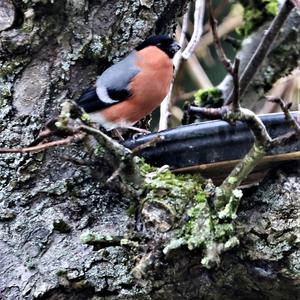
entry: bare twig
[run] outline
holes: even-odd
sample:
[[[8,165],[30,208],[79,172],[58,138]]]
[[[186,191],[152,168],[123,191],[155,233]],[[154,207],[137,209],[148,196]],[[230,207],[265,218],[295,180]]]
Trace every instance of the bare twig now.
[[[206,116],[207,117],[211,119],[222,119],[222,115],[224,114],[223,110],[227,110],[227,107],[223,107],[218,109],[214,108],[210,108],[194,106],[189,106],[188,111],[189,114]]]
[[[214,17],[212,5],[212,1],[211,0],[207,0],[207,4],[209,13],[209,20],[211,27],[214,39],[214,42],[218,56],[221,62],[224,66],[228,73],[232,76],[234,85],[234,89],[233,93],[234,95],[232,103],[232,108],[234,112],[238,112],[240,110],[239,99],[240,90],[238,73],[240,60],[237,57],[233,65],[230,60],[227,57],[224,51],[220,40],[217,31],[217,22],[215,18]]]
[[[248,109],[240,108],[238,112],[232,111],[225,107],[215,109],[211,108],[209,109],[192,107],[193,113],[199,113],[207,115],[207,114],[211,117],[220,117],[221,119],[231,123],[233,122],[240,121],[245,122],[253,133],[255,141],[251,149],[248,153],[235,167],[223,182],[216,193],[214,202],[215,206],[219,211],[227,205],[233,196],[234,191],[249,174],[261,159],[262,159],[272,146],[272,140],[264,125],[257,115]]]
[[[21,148],[0,148],[0,153],[23,153],[40,151],[55,147],[69,145],[72,143],[75,143],[81,141],[85,136],[85,134],[80,133],[82,134],[77,133],[64,139],[36,145],[36,146]]]
[[[53,135],[53,131],[50,129],[46,128],[46,129],[40,132],[38,136],[29,146],[32,146],[30,147],[37,145],[42,142],[42,141],[48,137],[52,136]]]
[[[240,59],[237,57],[236,56],[233,68],[232,73],[234,88],[233,92],[234,94],[232,105],[233,111],[239,111],[240,109],[239,99],[240,97],[240,87],[238,71],[239,72]]]
[[[211,0],[207,0],[207,4],[209,15],[209,20],[211,27],[214,40],[214,42],[218,56],[220,60],[224,66],[228,73],[232,74],[233,70],[233,67],[230,60],[227,57],[224,51],[219,38],[217,31],[217,22],[215,18],[213,13],[212,2]]]
[[[203,31],[203,20],[205,8],[205,1],[203,0],[196,0],[195,6],[194,17],[194,30],[190,41],[185,49],[182,53],[182,55],[183,59],[187,60],[194,52],[202,35]]]
[[[113,154],[114,158],[117,160],[118,166],[111,176],[108,178],[107,183],[110,184],[119,177],[121,179],[120,186],[124,191],[125,193],[135,195],[136,191],[133,186],[138,186],[143,182],[143,178],[137,165],[134,159],[134,155],[132,151],[115,141],[99,130],[89,126],[85,125],[81,125],[77,128],[84,132],[93,136],[100,145],[104,146],[109,152]],[[130,185],[122,183],[129,183],[130,181]]]
[[[293,5],[290,0],[286,0],[283,4],[278,14],[274,19],[269,28],[266,32],[257,49],[251,58],[241,76],[240,77],[240,96],[242,96],[246,90],[248,86],[256,72],[259,68],[262,62],[268,53],[282,26],[286,20],[289,14],[293,8]],[[232,103],[235,96],[233,90],[225,101],[225,105]]]
[[[282,135],[273,139],[272,142],[272,148],[274,148],[278,146],[284,146],[289,144],[293,144],[293,143],[298,141],[299,140],[299,136],[294,132],[289,132],[289,133]]]
[[[252,132],[255,138],[255,142],[256,144],[264,147],[268,150],[271,144],[272,140],[265,127],[265,126],[261,120],[256,114],[249,110],[244,108],[241,108],[239,112],[225,111],[222,116],[222,119],[226,121],[231,122],[241,121],[246,123]]]
[[[171,102],[171,96],[173,87],[173,83],[172,83],[169,90],[167,95],[162,102],[160,108],[160,112],[159,129],[157,130],[161,131],[164,130],[168,128],[169,119],[171,116],[170,110]]]
[[[174,59],[174,77],[175,77],[183,60],[187,60],[193,53],[202,35],[203,31],[203,20],[205,5],[205,0],[196,0],[195,6],[194,17],[194,30],[190,41],[187,46],[185,50],[182,50],[177,53]],[[168,94],[162,102],[160,111],[161,115],[159,123],[159,131],[164,130],[168,128],[168,121],[171,115],[170,111],[172,104],[171,99],[171,95],[173,87],[172,83]],[[188,29],[188,19],[190,7],[189,3],[189,8],[183,19],[182,29],[180,37],[180,45],[182,49],[186,39],[186,33]]]
[[[236,165],[232,171],[226,178],[222,183],[220,187],[218,188],[220,192],[215,198],[215,205],[216,209],[220,210],[225,207],[226,204],[229,203],[231,197],[233,197],[233,191],[237,189],[240,185],[243,180],[248,176],[255,167],[260,160],[264,157],[267,152],[266,148],[264,146],[254,143],[251,149],[241,161]]]
[[[45,130],[40,134],[38,139],[42,141],[45,137],[68,135],[68,137],[64,139],[41,144],[31,147],[7,149],[8,148],[0,149],[0,153],[19,153],[39,151],[54,147],[72,144],[70,143],[80,141],[85,138],[87,150],[94,154],[99,144],[109,151],[107,151],[108,163],[115,171],[108,181],[110,184],[117,177],[121,178],[117,183],[118,187],[125,193],[131,197],[137,197],[137,192],[143,180],[141,173],[131,151],[115,141],[96,128],[94,128],[92,123],[85,117],[84,112],[75,102],[67,101],[63,103],[60,115],[52,122],[50,127]],[[95,147],[95,139],[97,143]]]
[[[286,104],[280,97],[275,98],[273,97],[267,97],[267,99],[271,102],[278,104],[279,104],[282,110],[285,115],[285,117],[290,126],[295,130],[296,134],[300,137],[300,126],[296,120],[293,117],[289,110],[291,103]]]
[[[78,131],[79,130],[94,136],[99,143],[104,146],[118,157],[118,158],[131,154],[131,151],[109,137],[101,131],[95,128],[85,125],[81,125],[78,127]]]
[[[138,146],[133,149],[132,150],[132,154],[136,155],[137,154],[143,150],[147,148],[156,146],[159,143],[163,141],[164,141],[165,137],[162,135],[158,135],[160,136],[157,136],[151,140]]]
[[[185,41],[185,39],[188,29],[188,23],[190,8],[191,4],[189,4],[188,9],[183,18],[182,24],[182,28],[179,40],[179,42],[181,49],[178,51],[173,60],[174,70],[174,78],[175,78],[182,62],[182,49],[184,45]],[[169,119],[171,115],[170,111],[172,105],[171,100],[171,96],[174,84],[174,79],[169,89],[169,91],[167,95],[161,104],[160,109],[159,131],[164,130],[168,128]]]
[[[242,14],[238,14],[233,16],[230,15],[225,18],[222,23],[218,25],[217,30],[218,36],[220,37],[225,36],[243,24],[243,18]],[[208,47],[213,43],[214,39],[211,31],[208,31],[201,39],[201,41],[198,46],[196,52],[196,54],[198,58],[202,58],[204,57]],[[215,11],[215,17],[217,14],[215,9]]]

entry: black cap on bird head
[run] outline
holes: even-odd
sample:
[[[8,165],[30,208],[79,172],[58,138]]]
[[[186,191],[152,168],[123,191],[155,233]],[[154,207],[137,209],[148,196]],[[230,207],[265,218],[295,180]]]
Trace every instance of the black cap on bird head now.
[[[138,46],[134,49],[138,51],[143,49],[149,46],[155,46],[162,50],[163,51],[172,59],[176,53],[180,48],[179,44],[170,37],[165,35],[155,35],[157,36],[152,36],[148,38]]]

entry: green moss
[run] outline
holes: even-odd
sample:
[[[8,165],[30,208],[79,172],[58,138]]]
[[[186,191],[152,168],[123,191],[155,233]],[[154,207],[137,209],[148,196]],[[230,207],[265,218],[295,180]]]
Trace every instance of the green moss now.
[[[72,285],[72,288],[77,289],[83,289],[89,286],[89,282],[86,280],[81,280],[76,282],[75,281]]]
[[[195,198],[194,198],[196,202],[200,204],[201,203],[205,203],[207,199],[207,196],[205,192],[203,191],[199,191],[195,196]]]
[[[142,161],[139,164],[141,172],[145,177],[144,188],[144,202],[149,201],[155,203],[160,203],[174,215],[175,219],[180,218],[185,210],[187,204],[194,201],[201,202],[205,201],[205,195],[202,189],[203,179],[197,176],[187,175],[175,175],[170,170],[162,168],[158,169],[150,166]]]
[[[34,23],[35,13],[33,8],[30,8],[26,10],[24,14],[24,21],[22,26],[21,29],[22,32],[27,34],[31,34],[33,32],[34,28]]]
[[[22,32],[28,34],[30,34],[32,32],[33,28],[33,24],[28,23],[24,23],[21,29]]]
[[[90,122],[91,120],[91,119],[88,113],[83,113],[81,116],[81,120],[84,122]]]
[[[166,254],[170,251],[185,245],[190,250],[199,249],[203,254],[201,262],[205,267],[209,268],[219,263],[221,253],[238,245],[239,241],[235,235],[235,229],[232,220],[235,219],[238,200],[241,196],[241,192],[237,190],[227,207],[221,212],[223,213],[222,218],[211,209],[207,202],[207,196],[205,192],[198,193],[193,200],[190,207],[186,212],[188,219],[181,228],[177,229],[177,235],[164,249],[164,253]]]
[[[194,97],[195,97],[194,101],[197,106],[206,107],[214,107],[212,108],[220,107],[224,104],[223,103],[224,100],[222,96],[222,91],[216,88],[209,88],[207,89],[201,89],[195,93]]]
[[[6,106],[7,102],[7,99],[11,96],[11,92],[12,84],[8,82],[5,82],[0,79],[0,108]]]
[[[239,246],[240,243],[238,238],[236,236],[232,236],[234,237],[229,238],[224,245],[224,250],[227,251],[234,248],[234,247]]]
[[[138,161],[141,172],[145,176],[144,197],[144,203],[160,204],[160,208],[167,215],[172,215],[174,219],[174,227],[176,234],[162,250],[166,254],[185,245],[190,250],[198,249],[204,254],[201,261],[204,266],[209,268],[220,262],[220,254],[226,250],[230,249],[238,244],[238,240],[235,235],[235,229],[232,221],[236,215],[238,201],[242,195],[241,191],[235,190],[231,199],[220,215],[210,208],[207,200],[212,188],[211,183],[207,185],[207,192],[203,188],[204,182],[200,178],[189,175],[175,175],[166,168],[157,169],[147,164],[142,160]],[[215,191],[217,194],[220,189],[216,188]],[[233,176],[232,181],[236,180]]]
[[[219,220],[218,216],[212,214],[207,203],[207,194],[203,189],[203,180],[191,175],[175,175],[168,170],[154,168],[142,162],[140,163],[141,169],[145,178],[145,196],[144,201],[155,203],[161,203],[164,207],[166,214],[172,214],[174,221],[173,229],[177,227],[177,234],[164,249],[165,253],[182,246],[185,245],[191,250],[198,248],[208,250],[208,244],[217,243],[224,243],[233,236],[233,227],[231,223],[219,224]]]
[[[248,8],[250,9],[246,9],[244,13],[244,25],[237,30],[239,34],[240,34],[243,36],[247,36],[257,27],[262,24],[264,20],[263,18],[263,14],[261,11],[254,8]]]
[[[244,4],[244,25],[236,30],[236,31],[244,37],[247,36],[253,32],[257,28],[267,21],[272,19],[278,12],[278,0],[264,0],[260,1],[256,0],[246,1],[241,0],[242,4]]]
[[[123,246],[131,248],[137,248],[139,247],[139,243],[137,241],[133,241],[129,239],[125,238],[123,238],[122,240],[121,238],[120,245]]]
[[[128,215],[133,217],[135,214],[137,207],[138,209],[138,204],[136,202],[132,201],[131,201],[129,206],[126,211],[127,211],[127,213]]]
[[[102,145],[98,144],[94,151],[94,155],[98,157],[103,157],[106,151],[106,150]]]
[[[188,217],[189,215],[189,220],[182,228],[179,232],[179,238],[183,239],[187,245],[188,249],[192,250],[196,248],[201,248],[205,247],[205,243],[210,241],[212,239],[211,222],[210,214],[208,208],[205,203],[195,203],[187,212]]]
[[[13,83],[14,78],[24,67],[28,61],[28,58],[26,58],[18,57],[13,60],[7,61],[0,61],[0,108],[6,106],[7,102],[7,101],[11,96],[11,91]]]
[[[234,176],[230,177],[229,176],[228,182],[231,184],[235,184],[237,181],[238,180],[237,177],[232,177]]]
[[[230,218],[231,219],[235,219],[236,217],[236,213],[241,197],[242,199],[243,194],[241,190],[237,189],[233,190],[232,196],[231,196],[229,201],[226,205],[224,209],[220,211],[218,215],[220,219]]]
[[[20,58],[16,58],[16,59],[9,61],[4,62],[0,62],[0,77],[5,78],[12,76],[15,73],[19,71],[19,69],[23,68],[24,64],[29,61],[26,59]]]
[[[113,240],[111,236],[110,235],[104,236],[99,234],[88,232],[81,234],[80,239],[81,243],[86,244],[94,244],[95,242],[104,241],[111,241]]]
[[[163,249],[163,253],[166,255],[167,254],[171,251],[179,248],[182,246],[184,246],[186,243],[185,239],[181,238],[177,238],[179,239],[172,239],[168,245]]]
[[[136,163],[137,163],[140,170],[143,175],[145,176],[150,173],[152,172],[156,172],[154,171],[158,169],[154,167],[144,162],[146,161],[142,158],[136,157]]]
[[[279,13],[278,12],[279,7],[278,9],[279,2],[276,0],[263,0],[264,3],[266,3],[266,11],[267,11],[269,15],[275,16]]]
[[[220,254],[226,250],[228,250],[239,244],[237,237],[235,235],[235,229],[230,219],[226,222],[220,222],[220,219],[210,211],[207,205],[203,203],[202,205],[197,204],[192,208],[188,212],[190,219],[178,233],[178,236],[176,240],[180,240],[180,246],[185,245],[191,250],[198,249],[202,251],[203,255],[201,261],[202,265],[208,268],[210,268],[220,262]],[[171,246],[175,249],[173,240]],[[168,245],[169,249],[170,245]]]

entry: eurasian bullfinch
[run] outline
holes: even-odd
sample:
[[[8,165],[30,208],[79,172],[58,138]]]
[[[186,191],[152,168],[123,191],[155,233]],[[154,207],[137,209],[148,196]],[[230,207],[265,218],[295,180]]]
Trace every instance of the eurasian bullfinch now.
[[[78,103],[86,112],[90,114],[92,120],[99,123],[108,130],[119,127],[124,127],[131,126],[150,113],[159,106],[167,94],[173,78],[173,68],[172,59],[180,47],[172,38],[162,35],[156,35],[148,38],[131,52],[129,55],[103,72],[98,78],[95,85],[87,89],[79,98]]]

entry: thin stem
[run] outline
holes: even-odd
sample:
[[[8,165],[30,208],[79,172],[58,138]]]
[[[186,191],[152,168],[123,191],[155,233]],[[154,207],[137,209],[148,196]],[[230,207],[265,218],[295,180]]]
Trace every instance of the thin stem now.
[[[300,126],[296,120],[293,117],[289,110],[291,104],[287,104],[279,97],[274,98],[272,97],[267,97],[270,102],[273,102],[279,104],[285,116],[285,118],[291,127],[295,130],[296,134],[300,137]]]
[[[187,60],[194,52],[201,38],[203,31],[203,22],[205,7],[205,0],[196,0],[195,6],[194,17],[194,30],[190,41],[185,49],[178,52],[174,59],[174,78],[176,78],[177,73],[183,60]],[[170,87],[168,94],[162,102],[160,111],[161,115],[159,123],[159,131],[167,129],[169,126],[169,119],[171,115],[172,101],[171,97],[174,84],[174,81]],[[180,44],[183,49],[186,38],[186,34],[188,30],[188,19],[190,6],[189,4],[189,8],[183,19],[182,29],[180,37]]]
[[[35,146],[22,148],[0,148],[0,153],[23,153],[39,151],[45,150],[54,147],[62,146],[77,142],[82,140],[85,136],[85,134],[77,134],[68,137],[62,140],[54,141],[42,144],[39,144]]]
[[[182,50],[184,46],[186,38],[186,35],[188,31],[189,17],[189,15],[191,4],[189,4],[188,9],[183,18],[182,24],[182,28],[180,31],[180,26],[178,26],[180,33],[179,43],[181,48],[175,56],[173,60],[174,70],[174,77],[175,79],[179,69],[182,62]],[[160,108],[160,110],[159,131],[167,129],[169,124],[169,119],[171,115],[170,111],[172,105],[172,101],[171,97],[174,84],[174,79],[170,87],[167,95],[162,102]]]
[[[207,4],[209,13],[209,20],[211,27],[214,40],[214,44],[219,58],[221,62],[224,66],[228,73],[232,76],[234,85],[232,107],[233,112],[239,112],[240,108],[239,100],[240,94],[240,84],[238,72],[239,68],[240,60],[237,58],[235,59],[234,66],[231,62],[227,57],[222,46],[220,39],[217,32],[217,21],[214,16],[212,5],[212,1],[211,0],[207,0]]]
[[[191,39],[182,54],[183,59],[187,60],[194,52],[201,38],[203,31],[203,22],[205,7],[205,1],[203,0],[196,0],[195,6],[194,17],[194,30]]]

